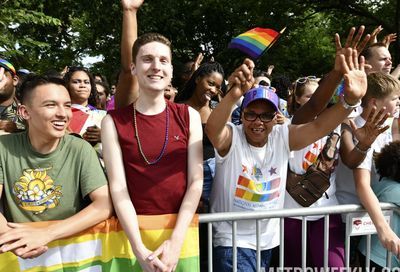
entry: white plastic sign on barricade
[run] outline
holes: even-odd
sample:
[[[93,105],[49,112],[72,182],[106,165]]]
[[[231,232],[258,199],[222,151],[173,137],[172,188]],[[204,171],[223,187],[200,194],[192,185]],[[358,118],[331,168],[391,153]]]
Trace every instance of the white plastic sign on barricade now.
[[[350,236],[356,236],[373,234],[377,233],[376,229],[370,217],[367,212],[364,212],[360,213],[351,213],[347,214],[346,219],[346,229],[347,227],[346,233]],[[393,214],[393,211],[382,211],[386,221],[387,221],[390,226],[390,221]]]

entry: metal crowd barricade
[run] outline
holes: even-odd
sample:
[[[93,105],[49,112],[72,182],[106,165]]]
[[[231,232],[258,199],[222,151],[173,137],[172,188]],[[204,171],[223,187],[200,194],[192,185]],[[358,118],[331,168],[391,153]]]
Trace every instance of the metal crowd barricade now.
[[[293,209],[286,209],[251,212],[236,212],[218,213],[200,214],[199,219],[199,223],[208,223],[208,271],[213,272],[212,253],[213,249],[212,242],[212,222],[232,221],[233,261],[232,259],[233,271],[237,272],[237,246],[236,241],[237,221],[246,220],[256,220],[256,238],[257,246],[256,250],[257,264],[257,271],[263,271],[260,266],[261,262],[260,237],[259,220],[263,219],[280,218],[280,235],[279,264],[278,271],[285,271],[284,264],[284,218],[289,217],[300,217],[303,219],[302,230],[302,271],[307,271],[306,262],[307,257],[306,252],[307,245],[306,242],[306,236],[307,230],[306,217],[313,215],[322,215],[324,218],[324,271],[328,271],[329,220],[329,215],[334,214],[347,214],[346,218],[345,259],[346,271],[349,271],[350,243],[350,236],[363,235],[367,234],[367,247],[366,266],[369,267],[370,249],[370,235],[376,233],[374,226],[366,231],[354,232],[349,224],[352,223],[360,217],[368,221],[365,209],[359,205],[336,205],[338,206],[320,207],[313,207]],[[400,208],[393,204],[387,203],[381,203],[380,205],[385,214],[385,218],[390,221],[392,216],[392,211],[400,212]],[[391,254],[387,254],[387,264],[390,268],[390,262]]]

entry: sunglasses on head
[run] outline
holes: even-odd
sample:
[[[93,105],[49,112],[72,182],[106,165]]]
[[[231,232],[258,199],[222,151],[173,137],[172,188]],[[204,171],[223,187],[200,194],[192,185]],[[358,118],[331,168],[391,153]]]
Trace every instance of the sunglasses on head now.
[[[267,123],[273,120],[275,117],[277,113],[276,112],[270,113],[265,113],[257,114],[254,112],[251,111],[247,112],[243,112],[243,118],[247,121],[255,121],[258,117],[263,123]]]
[[[301,84],[303,84],[307,82],[308,81],[313,80],[317,80],[317,77],[315,76],[308,76],[304,77],[301,77],[296,80],[296,83]]]

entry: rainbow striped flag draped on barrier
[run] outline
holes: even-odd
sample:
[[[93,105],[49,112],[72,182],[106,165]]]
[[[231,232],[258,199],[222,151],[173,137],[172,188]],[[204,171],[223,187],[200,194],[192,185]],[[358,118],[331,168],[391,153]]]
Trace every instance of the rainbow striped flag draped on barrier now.
[[[129,242],[121,226],[116,218],[111,218],[95,226],[73,236],[51,242],[48,251],[37,258],[31,259],[22,259],[9,252],[0,255],[0,272],[37,272],[54,271],[59,272],[63,271],[106,272],[133,271],[143,271],[132,252]],[[139,225],[142,239],[148,249],[154,250],[165,240],[169,238],[176,223],[176,214],[167,214],[169,215],[145,216],[139,216]],[[199,264],[198,215],[196,215],[193,219],[188,229],[176,271],[200,271]],[[39,222],[31,224],[36,225],[50,224],[53,222]]]
[[[273,45],[280,35],[284,32],[286,28],[285,28],[278,32],[272,29],[261,28],[257,27],[250,30],[232,39],[228,47],[229,48],[235,48],[240,50],[249,56],[253,59],[257,59],[262,56],[265,51]]]

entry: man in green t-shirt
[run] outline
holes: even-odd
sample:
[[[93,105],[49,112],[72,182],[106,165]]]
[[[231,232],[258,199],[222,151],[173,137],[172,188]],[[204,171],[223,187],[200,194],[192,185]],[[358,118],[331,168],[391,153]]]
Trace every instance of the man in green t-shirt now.
[[[86,141],[66,134],[72,114],[70,97],[62,79],[33,75],[28,77],[21,87],[21,105],[18,111],[28,125],[28,130],[24,132],[0,136],[0,197],[4,204],[4,215],[0,213],[0,253],[10,251],[23,258],[32,258],[40,255],[47,250],[47,244],[54,240],[69,236],[86,229],[110,217],[112,212],[112,206],[106,179],[93,148]],[[24,222],[50,221],[59,220],[54,224],[46,224],[47,226],[34,228]]]

